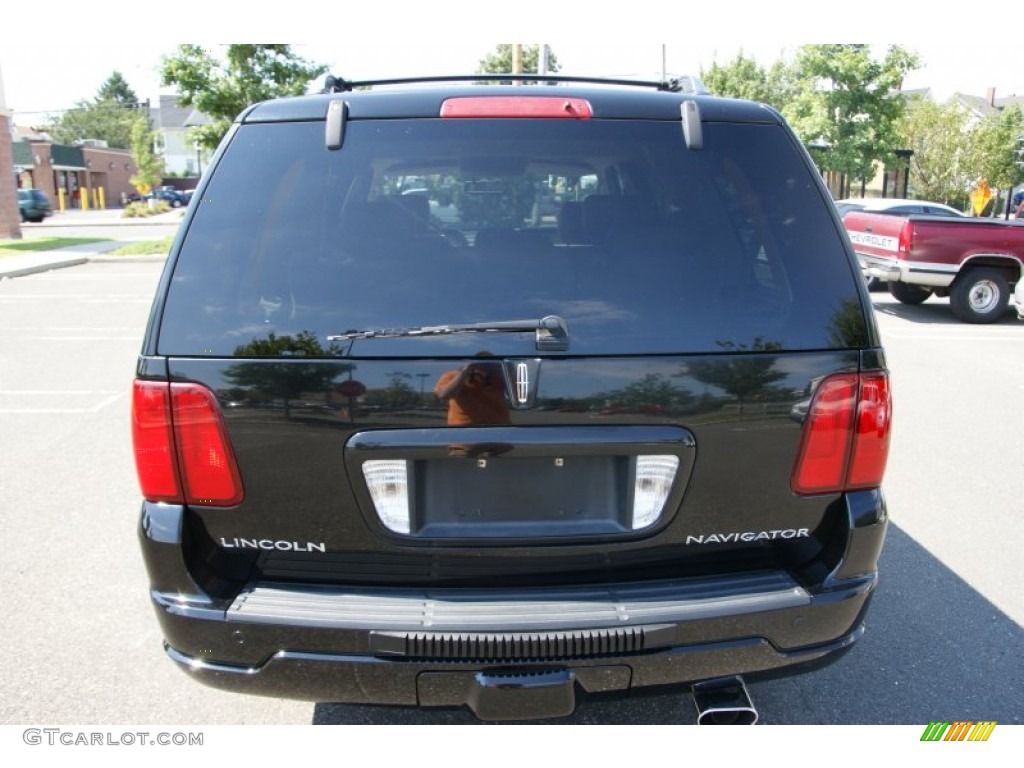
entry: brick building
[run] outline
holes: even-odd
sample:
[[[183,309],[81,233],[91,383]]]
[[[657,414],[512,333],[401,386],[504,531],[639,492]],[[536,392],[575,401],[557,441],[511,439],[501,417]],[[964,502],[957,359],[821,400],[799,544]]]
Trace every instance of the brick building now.
[[[96,146],[72,146],[57,144],[43,140],[26,140],[12,143],[13,158],[18,188],[38,188],[49,196],[55,210],[59,210],[62,195],[65,208],[82,208],[82,194],[88,195],[88,208],[98,207],[100,199],[99,190],[103,190],[103,203],[106,208],[119,207],[122,203],[122,197],[135,191],[129,179],[138,171],[130,151]]]

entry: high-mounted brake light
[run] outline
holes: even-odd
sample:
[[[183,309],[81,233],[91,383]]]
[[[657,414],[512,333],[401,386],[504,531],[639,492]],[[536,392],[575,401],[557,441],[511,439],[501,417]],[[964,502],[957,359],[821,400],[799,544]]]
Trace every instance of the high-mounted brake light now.
[[[133,438],[137,471],[143,495],[149,501],[211,506],[235,506],[242,502],[244,494],[237,466],[215,397],[210,390],[197,384],[135,381],[133,396]]]
[[[804,422],[803,435],[791,478],[791,488],[795,493],[803,495],[831,493],[878,487],[883,479],[889,449],[891,422],[891,399],[888,374],[884,371],[864,374],[840,374],[824,378],[816,388]]]
[[[592,108],[587,100],[578,98],[523,96],[489,96],[487,97],[458,97],[446,99],[441,106],[440,117],[445,118],[557,118],[588,119],[592,117]]]

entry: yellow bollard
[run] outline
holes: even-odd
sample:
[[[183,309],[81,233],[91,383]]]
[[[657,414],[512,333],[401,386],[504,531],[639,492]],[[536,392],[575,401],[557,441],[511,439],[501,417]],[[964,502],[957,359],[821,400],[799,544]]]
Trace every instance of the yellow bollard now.
[[[89,189],[79,189],[79,195],[81,203],[81,211],[89,211]]]
[[[63,213],[65,210],[65,203],[64,192],[63,188],[58,188],[57,192],[58,196],[58,203],[59,211]]]
[[[98,208],[102,209],[106,209],[105,202],[105,190],[103,187],[99,187],[96,191],[98,196]]]

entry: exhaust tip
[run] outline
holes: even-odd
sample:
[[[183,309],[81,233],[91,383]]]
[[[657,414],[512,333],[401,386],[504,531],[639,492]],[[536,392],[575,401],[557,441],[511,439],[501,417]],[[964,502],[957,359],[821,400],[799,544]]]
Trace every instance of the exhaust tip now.
[[[754,725],[758,719],[758,713],[751,700],[741,677],[729,677],[706,681],[692,685],[693,700],[697,709],[699,725]]]

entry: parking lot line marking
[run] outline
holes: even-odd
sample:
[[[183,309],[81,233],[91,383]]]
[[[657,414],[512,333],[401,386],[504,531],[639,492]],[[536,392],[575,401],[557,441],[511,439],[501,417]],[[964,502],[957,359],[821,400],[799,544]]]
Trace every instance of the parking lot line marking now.
[[[18,336],[19,340],[26,341],[115,341],[119,340],[134,341],[141,341],[142,333],[139,334],[131,336]]]
[[[1024,341],[1024,333],[1019,332],[1002,334],[996,333],[981,335],[960,334],[956,333],[939,335],[919,333],[910,333],[894,332],[883,329],[882,333],[883,339],[890,338],[905,340],[917,340],[966,341]]]
[[[0,396],[8,395],[17,396],[29,395],[46,396],[75,395],[85,395],[90,396],[119,394],[115,391],[77,390],[0,390]]]
[[[0,414],[25,415],[34,415],[57,414],[63,415],[74,414],[95,414],[125,396],[126,392],[118,392],[104,399],[94,406],[86,408],[0,408]]]
[[[140,294],[110,294],[100,297],[96,297],[95,294],[72,294],[48,293],[41,294],[0,295],[0,301],[16,301],[39,300],[43,299],[50,300],[54,299],[67,300],[86,300],[101,301],[122,300],[141,300]],[[153,300],[149,296],[146,300]]]

